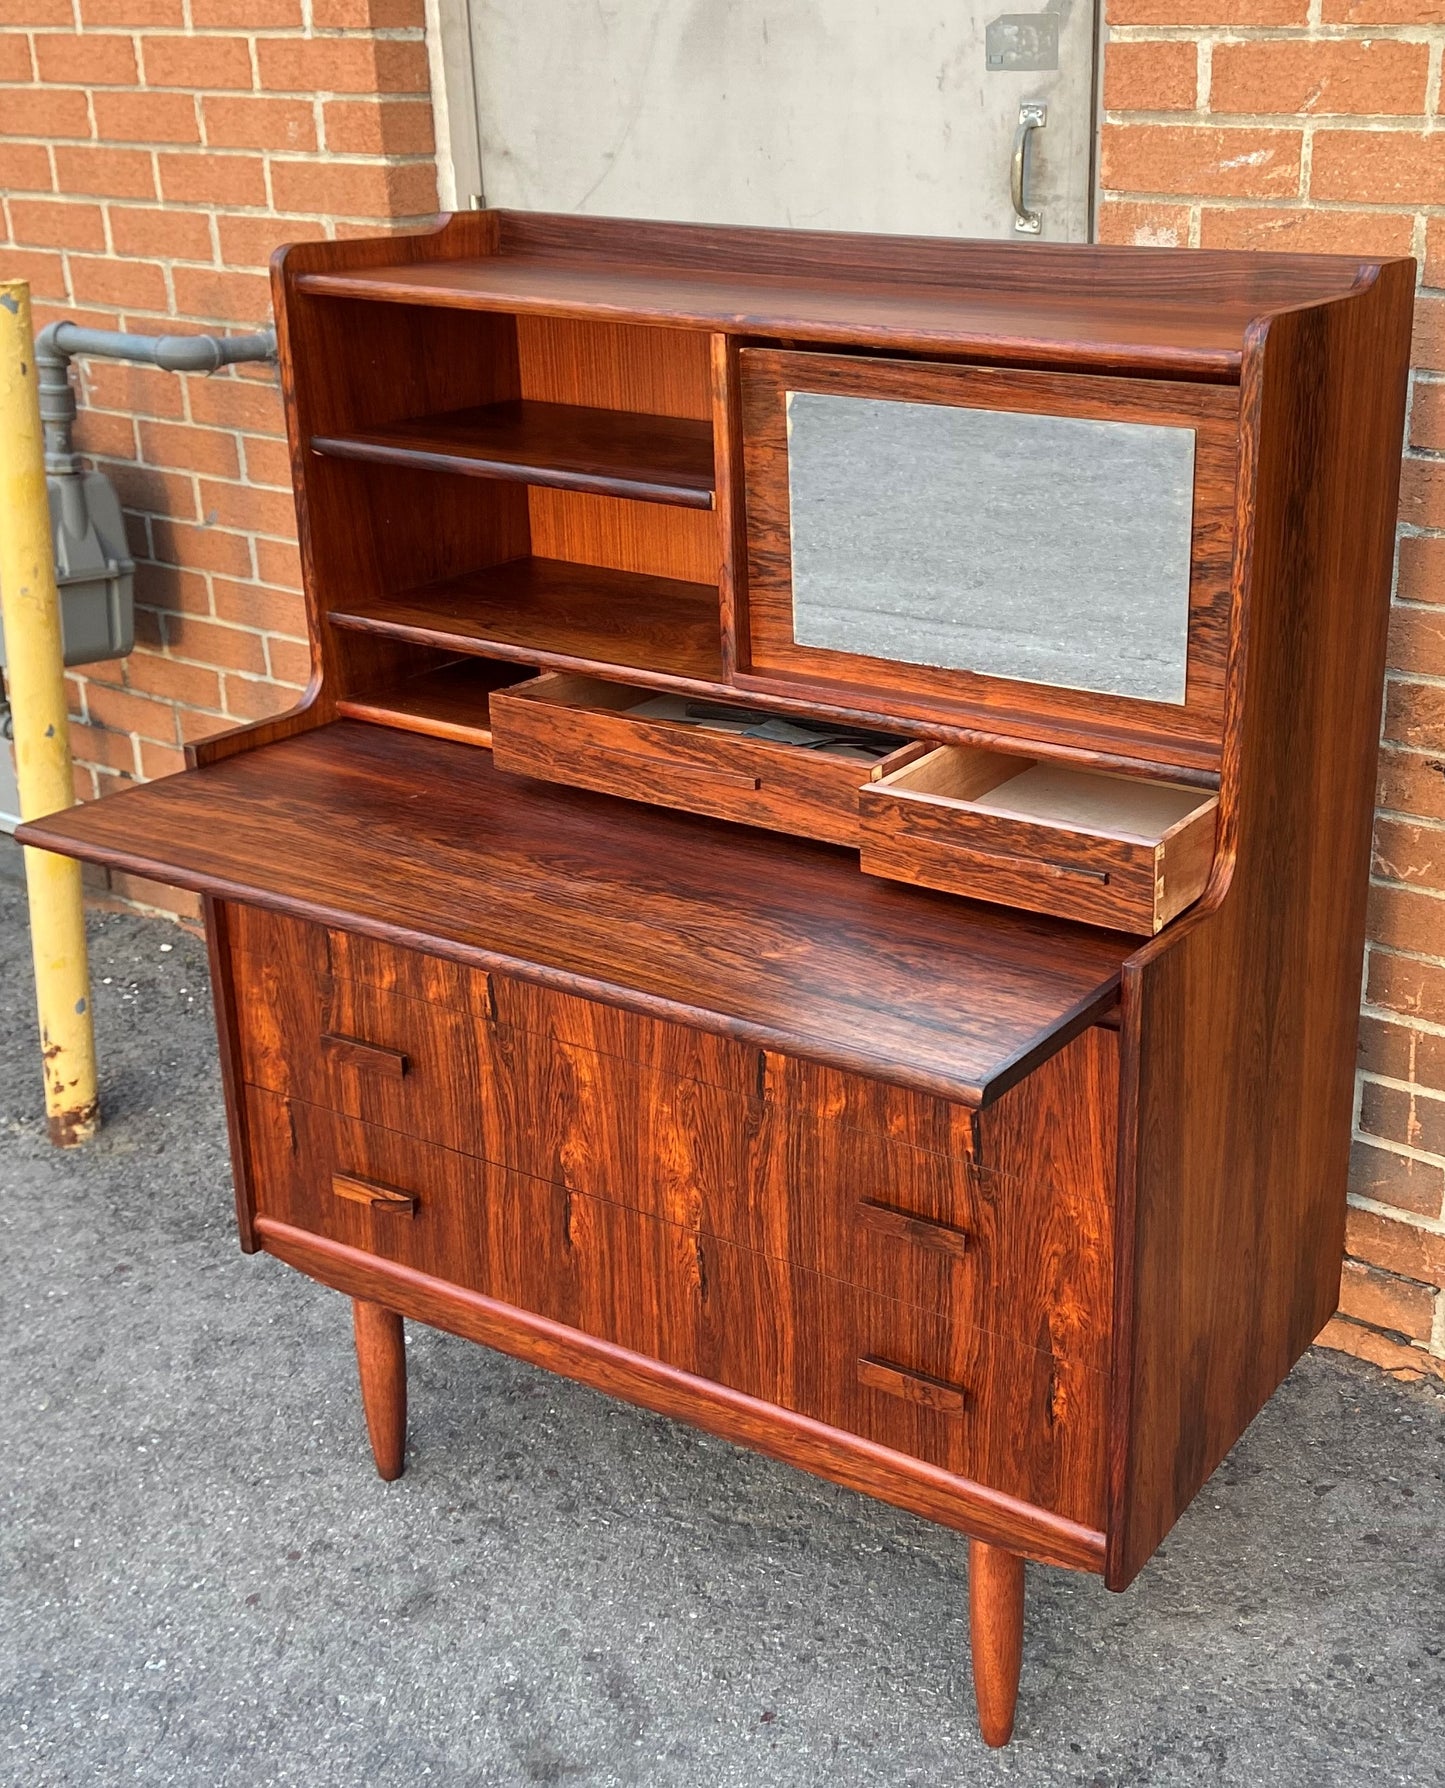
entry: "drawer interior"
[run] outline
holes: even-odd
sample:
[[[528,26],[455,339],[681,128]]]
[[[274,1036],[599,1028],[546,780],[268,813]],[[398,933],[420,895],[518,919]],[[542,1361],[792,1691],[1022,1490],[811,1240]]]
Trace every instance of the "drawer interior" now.
[[[983,749],[942,746],[859,788],[863,869],[872,873],[1124,931],[1154,933],[1202,895],[1213,861],[1218,799],[1207,789]]]
[[[892,792],[958,806],[967,810],[1076,832],[1104,834],[1154,845],[1216,805],[1214,796],[1196,788],[972,748],[941,747],[887,775],[886,787]]]

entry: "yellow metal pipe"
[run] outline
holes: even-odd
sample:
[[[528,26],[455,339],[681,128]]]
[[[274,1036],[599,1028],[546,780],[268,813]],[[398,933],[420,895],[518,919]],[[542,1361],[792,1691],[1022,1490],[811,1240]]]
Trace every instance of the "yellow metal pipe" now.
[[[28,283],[0,281],[0,597],[22,819],[42,816],[73,804],[75,797],[66,705],[59,597],[55,581]],[[49,1135],[57,1146],[73,1146],[94,1136],[100,1122],[80,865],[73,860],[26,847],[25,859]]]

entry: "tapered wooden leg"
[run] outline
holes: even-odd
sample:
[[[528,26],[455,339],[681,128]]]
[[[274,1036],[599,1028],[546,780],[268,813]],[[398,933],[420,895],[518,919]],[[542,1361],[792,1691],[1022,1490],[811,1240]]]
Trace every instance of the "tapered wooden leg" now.
[[[403,1473],[406,1435],[406,1371],[402,1316],[377,1303],[353,1299],[354,1329],[362,1400],[377,1471],[383,1480],[392,1481]]]
[[[1024,1609],[1024,1559],[1008,1550],[975,1540],[970,1542],[969,1592],[972,1665],[979,1722],[984,1742],[994,1749],[1006,1745],[1012,1735],[1021,1665]]]

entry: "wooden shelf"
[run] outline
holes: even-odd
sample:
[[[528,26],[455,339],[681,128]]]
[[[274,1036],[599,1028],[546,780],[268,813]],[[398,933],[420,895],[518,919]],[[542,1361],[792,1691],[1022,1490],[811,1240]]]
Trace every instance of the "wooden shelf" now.
[[[716,587],[541,558],[521,558],[411,591],[386,601],[352,609],[333,608],[328,615],[333,625],[465,653],[604,674],[624,671],[631,680],[716,692],[722,685],[719,600]]]
[[[337,711],[341,716],[490,749],[492,741],[489,705],[491,692],[526,677],[514,664],[503,665],[475,657],[422,673],[383,691],[337,700]]]
[[[445,412],[353,434],[312,436],[312,450],[323,455],[416,467],[709,510],[714,502],[714,453],[709,422],[561,404],[517,400]]]
[[[472,964],[525,974],[554,986],[970,1103],[987,1102],[1116,1000],[1120,967],[1134,945],[1113,933],[965,901],[859,875],[854,857],[834,848],[500,773],[485,753],[376,726],[342,721],[28,824],[24,841],[230,900],[249,901]]]

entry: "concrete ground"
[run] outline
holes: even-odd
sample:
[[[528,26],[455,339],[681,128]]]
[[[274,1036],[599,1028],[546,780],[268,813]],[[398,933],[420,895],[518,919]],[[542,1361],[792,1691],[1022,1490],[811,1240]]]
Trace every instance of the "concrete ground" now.
[[[94,918],[93,969],[107,1127],[91,1147],[60,1155],[43,1138],[22,896],[0,878],[0,1272],[0,1781],[12,1788],[152,1784],[388,1788],[394,1784],[799,1788],[1229,1784],[1288,1788],[1445,1782],[1445,1397],[1324,1352],[1303,1361],[1128,1594],[1111,1597],[1090,1577],[1031,1568],[1023,1687],[1014,1746],[990,1755],[976,1737],[967,1665],[965,1544],[960,1537],[442,1334],[411,1331],[411,1464],[396,1485],[375,1478],[357,1406],[346,1301],[272,1261],[238,1254],[202,945],[172,925],[121,914]]]

